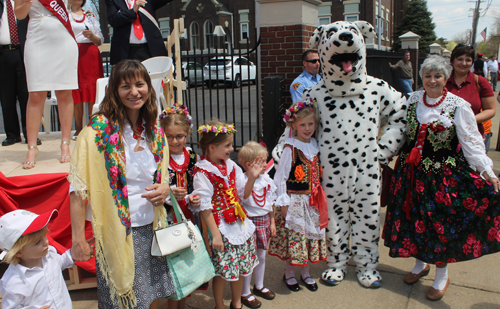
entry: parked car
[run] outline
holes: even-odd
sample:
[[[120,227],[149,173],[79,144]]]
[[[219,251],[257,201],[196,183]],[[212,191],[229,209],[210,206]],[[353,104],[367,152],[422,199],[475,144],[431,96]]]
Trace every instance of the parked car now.
[[[182,80],[186,82],[186,88],[190,88],[189,87],[194,85],[203,83],[203,66],[200,64],[196,62],[184,62],[181,64],[182,72]],[[175,63],[174,64],[173,76],[175,79],[177,74],[176,70]]]
[[[230,83],[235,88],[239,88],[242,81],[250,81],[255,84],[256,76],[256,66],[250,61],[244,57],[232,56],[213,58],[203,67],[203,79],[208,88],[219,82]]]

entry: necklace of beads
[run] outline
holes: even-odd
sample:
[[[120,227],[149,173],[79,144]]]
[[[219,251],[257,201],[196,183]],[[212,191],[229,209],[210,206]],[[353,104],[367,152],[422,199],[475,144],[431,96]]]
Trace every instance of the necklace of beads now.
[[[221,160],[222,164],[220,165],[215,163],[208,158],[208,156],[205,158],[210,162],[216,167],[217,167],[220,172],[223,176],[227,176],[227,166],[224,160]]]
[[[172,169],[179,173],[185,173],[189,164],[190,160],[189,159],[189,154],[188,152],[184,147],[183,151],[184,159],[184,163],[181,165],[177,164],[170,154],[170,159],[169,164]]]
[[[136,130],[132,129],[134,133],[133,136],[134,139],[138,140],[138,141],[142,139],[142,136],[141,136],[144,130],[144,125],[143,127],[142,122],[140,118],[139,117],[138,125]]]
[[[83,17],[79,20],[75,17],[79,15],[75,15],[71,10],[71,14],[75,22],[80,23],[84,22],[85,18],[85,13],[83,10],[82,8],[83,13],[84,12]]]
[[[265,187],[263,190],[263,194],[260,195],[254,192],[256,191],[252,190],[252,196],[255,202],[259,207],[263,207],[265,206],[267,191],[271,190],[270,189],[270,185],[268,185],[266,189]]]
[[[443,102],[446,97],[448,91],[445,87],[444,89],[444,93],[441,98],[440,100],[433,104],[428,104],[426,100],[426,91],[424,91],[423,100],[424,105],[430,108],[435,107],[439,105]]]

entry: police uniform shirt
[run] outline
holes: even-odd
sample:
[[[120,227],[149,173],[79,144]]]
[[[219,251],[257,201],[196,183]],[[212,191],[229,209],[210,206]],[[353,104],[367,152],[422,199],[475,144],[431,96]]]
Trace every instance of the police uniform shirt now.
[[[292,83],[290,87],[290,91],[293,103],[295,103],[301,101],[303,92],[306,88],[313,86],[321,80],[321,76],[317,73],[316,76],[312,76],[312,75],[305,71],[303,71]]]

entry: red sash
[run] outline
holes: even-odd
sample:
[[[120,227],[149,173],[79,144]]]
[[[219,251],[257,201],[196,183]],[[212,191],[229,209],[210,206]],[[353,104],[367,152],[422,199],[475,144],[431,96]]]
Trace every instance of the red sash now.
[[[42,5],[47,9],[55,16],[56,16],[67,29],[73,38],[76,40],[71,25],[66,7],[63,2],[62,0],[39,0]]]

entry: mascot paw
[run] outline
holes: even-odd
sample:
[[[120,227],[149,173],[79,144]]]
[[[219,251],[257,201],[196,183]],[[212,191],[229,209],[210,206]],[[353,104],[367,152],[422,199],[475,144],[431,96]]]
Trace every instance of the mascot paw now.
[[[337,269],[326,269],[322,274],[321,278],[325,283],[329,285],[334,286],[338,285],[344,278],[345,274],[345,270]]]
[[[374,289],[380,288],[382,285],[381,281],[382,279],[380,275],[377,270],[373,269],[371,270],[357,270],[357,277],[360,284],[364,287]]]

